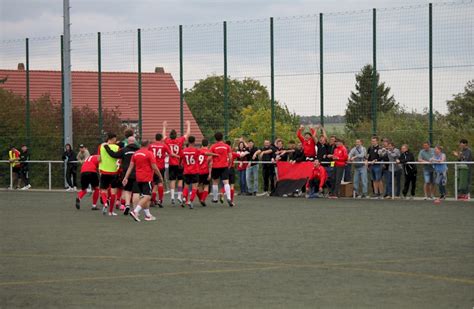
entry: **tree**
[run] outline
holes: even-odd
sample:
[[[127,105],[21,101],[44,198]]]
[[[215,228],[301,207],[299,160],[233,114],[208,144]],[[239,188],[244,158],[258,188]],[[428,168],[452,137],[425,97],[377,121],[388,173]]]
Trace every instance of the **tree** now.
[[[463,92],[456,94],[453,99],[447,101],[448,113],[446,119],[451,126],[458,129],[467,129],[472,130],[474,127],[474,79],[467,82]]]
[[[213,75],[201,80],[193,85],[192,89],[186,89],[184,95],[186,102],[198,124],[204,136],[209,137],[213,135],[215,131],[224,131],[224,77]],[[242,80],[232,79],[228,79],[229,129],[231,130],[239,125],[241,118],[241,111],[246,107],[259,102],[263,104],[269,102],[269,95],[265,86],[261,85],[259,81],[250,78],[246,78]]]
[[[356,74],[356,79],[355,92],[351,90],[351,92],[345,114],[346,124],[347,128],[352,131],[357,130],[358,125],[363,122],[368,120],[372,121],[372,84],[373,68],[369,63],[362,68],[360,72]],[[393,95],[390,95],[390,87],[386,86],[384,82],[380,83],[380,77],[378,72],[376,72],[377,94],[376,105],[377,113],[385,113],[391,111],[396,111],[400,108]]]

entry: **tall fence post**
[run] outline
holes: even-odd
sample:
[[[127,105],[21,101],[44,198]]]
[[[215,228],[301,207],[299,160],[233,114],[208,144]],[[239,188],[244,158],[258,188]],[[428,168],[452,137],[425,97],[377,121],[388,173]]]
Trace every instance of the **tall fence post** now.
[[[51,192],[52,188],[52,177],[51,173],[52,173],[51,163],[49,160],[48,165],[48,188]]]
[[[184,133],[184,105],[183,76],[183,36],[182,25],[179,25],[179,59],[180,81],[180,134],[183,135]]]
[[[271,73],[271,129],[272,143],[275,139],[275,106],[274,85],[274,30],[273,17],[270,17],[270,41]]]
[[[372,135],[376,135],[377,133],[377,80],[376,49],[376,10],[374,7],[373,12],[373,62],[372,85],[372,98],[371,96],[372,102]]]
[[[223,39],[224,73],[224,81],[223,79],[224,85],[224,119],[224,134],[226,140],[228,138],[229,124],[229,117],[228,88],[228,84],[227,63],[227,25],[225,20],[223,23]]]
[[[62,34],[60,38],[61,58],[61,115],[62,121],[60,122],[64,125],[64,77],[64,37]],[[64,147],[65,143],[64,134],[62,134],[62,144]]]
[[[320,51],[319,49],[320,55],[320,123],[323,127],[324,125],[324,82],[323,78],[324,74],[323,65],[323,13],[319,13],[319,43]]]
[[[141,140],[143,140],[142,127],[143,127],[142,122],[142,73],[141,52],[141,29],[138,29],[137,31],[138,39],[137,37],[138,45],[138,101],[139,131],[139,135]]]
[[[26,143],[30,148],[30,140],[31,142],[30,136],[31,132],[30,125],[30,86],[29,55],[29,40],[27,37],[25,41],[26,57],[26,106],[25,110],[26,116]]]
[[[98,51],[97,56],[98,54],[98,116],[99,138],[99,143],[101,143],[103,138],[102,133],[103,135],[103,125],[102,104],[102,79],[101,58],[101,34],[102,33],[98,32],[97,37]]]
[[[433,43],[432,30],[432,3],[429,3],[429,140],[432,145],[433,143],[433,64],[432,41]]]

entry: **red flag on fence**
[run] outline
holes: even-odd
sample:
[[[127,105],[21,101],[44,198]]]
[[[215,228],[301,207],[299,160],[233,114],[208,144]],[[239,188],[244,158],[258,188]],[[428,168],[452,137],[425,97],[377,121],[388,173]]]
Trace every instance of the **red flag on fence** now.
[[[306,162],[296,163],[292,164],[288,162],[277,162],[278,180],[275,190],[272,192],[271,196],[282,196],[286,194],[290,194],[296,191],[301,189],[306,183],[307,179],[311,176],[313,168],[313,162]]]

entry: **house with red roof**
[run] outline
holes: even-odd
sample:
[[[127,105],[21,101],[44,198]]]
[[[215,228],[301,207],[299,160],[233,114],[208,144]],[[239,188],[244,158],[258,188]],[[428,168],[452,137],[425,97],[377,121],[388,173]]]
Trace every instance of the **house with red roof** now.
[[[142,130],[144,138],[152,140],[157,132],[162,132],[162,123],[167,120],[169,130],[175,128],[179,135],[180,123],[180,94],[176,83],[171,74],[164,72],[163,68],[156,68],[154,73],[142,72]],[[121,119],[125,123],[134,125],[138,124],[138,72],[102,72],[102,109],[117,109],[121,114]],[[87,106],[92,109],[98,109],[98,72],[86,71],[73,71],[71,76],[72,82],[72,103],[73,107]],[[34,100],[48,93],[54,101],[61,102],[61,71],[30,70],[30,99]],[[17,70],[8,70],[0,69],[0,79],[7,77],[6,83],[0,84],[0,87],[11,91],[16,94],[26,96],[26,72],[23,64],[19,64]],[[191,133],[199,142],[203,137],[201,131],[185,101],[184,104],[184,121],[190,120],[191,124]]]

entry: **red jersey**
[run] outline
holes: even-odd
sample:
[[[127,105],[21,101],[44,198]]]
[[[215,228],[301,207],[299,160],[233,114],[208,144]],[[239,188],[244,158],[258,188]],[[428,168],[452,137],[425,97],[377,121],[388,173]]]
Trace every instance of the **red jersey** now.
[[[196,148],[192,147],[189,147],[184,149],[181,153],[181,158],[183,163],[184,169],[184,170],[183,174],[188,175],[199,174],[200,170],[200,166],[199,161],[200,150]]]
[[[207,147],[203,147],[200,149],[200,153],[198,158],[199,164],[199,174],[204,175],[209,174],[209,156],[208,156],[205,154],[209,152],[209,149]]]
[[[234,168],[234,164],[235,160],[236,160],[240,158],[240,154],[236,153],[237,152],[232,152],[232,162],[230,162],[229,167],[230,168]]]
[[[151,165],[156,163],[155,158],[152,153],[148,149],[142,148],[133,154],[131,161],[135,166],[136,182],[150,182],[153,180],[153,176],[154,172]]]
[[[156,164],[159,170],[160,169],[161,170],[165,168],[165,161],[166,155],[170,156],[171,159],[171,151],[169,147],[165,143],[161,142],[153,142],[149,147],[149,149],[153,154],[156,160]]]
[[[186,140],[187,139],[183,136],[175,139],[165,138],[165,143],[169,146],[171,154],[180,155],[181,151]],[[169,159],[169,165],[172,166],[176,166],[180,163],[178,158],[170,156]]]
[[[97,155],[91,155],[86,159],[82,165],[81,169],[81,173],[91,172],[93,173],[97,173],[98,168],[99,164],[99,156]]]
[[[324,184],[326,183],[327,177],[327,173],[325,168],[321,165],[318,167],[313,169],[311,177],[310,176],[309,181],[313,180],[314,179],[318,179],[319,181],[319,188],[323,188]]]
[[[335,148],[333,153],[334,165],[337,167],[344,167],[346,164],[347,159],[348,161],[348,155],[346,147],[345,148],[342,144],[341,146]]]
[[[232,153],[231,147],[223,142],[221,141],[212,145],[210,149],[210,152],[219,155],[217,156],[213,156],[212,159],[212,168],[224,168],[229,167],[228,157],[229,153]]]
[[[301,129],[300,128],[297,132],[297,136],[298,138],[301,142],[303,146],[304,155],[307,157],[315,157],[317,153],[316,152],[316,144],[312,137],[306,141],[301,133]],[[316,132],[311,128],[311,133],[314,137],[316,133]]]

